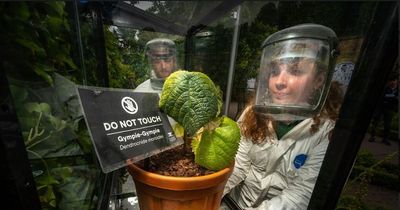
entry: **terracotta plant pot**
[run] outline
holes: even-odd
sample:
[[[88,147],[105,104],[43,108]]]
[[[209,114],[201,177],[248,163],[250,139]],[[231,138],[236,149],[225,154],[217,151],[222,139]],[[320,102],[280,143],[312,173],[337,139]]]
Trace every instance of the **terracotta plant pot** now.
[[[145,171],[134,164],[129,164],[127,168],[135,183],[139,204],[141,210],[159,210],[163,209],[174,210],[215,210],[219,209],[224,187],[233,170],[233,165],[230,167],[209,175],[194,177],[177,177],[161,175]]]

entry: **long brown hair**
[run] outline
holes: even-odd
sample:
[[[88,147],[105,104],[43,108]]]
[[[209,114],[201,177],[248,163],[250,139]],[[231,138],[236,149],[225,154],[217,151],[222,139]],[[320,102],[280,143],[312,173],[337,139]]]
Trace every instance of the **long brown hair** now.
[[[275,128],[275,121],[271,118],[264,115],[258,114],[253,110],[254,100],[251,101],[244,110],[244,115],[240,118],[239,124],[243,136],[252,139],[253,143],[260,144],[265,140],[267,136],[271,136],[273,131],[270,128],[269,123]],[[323,122],[323,119],[329,119],[336,120],[338,116],[340,107],[342,103],[343,93],[341,86],[338,82],[334,81],[331,85],[326,101],[320,113],[314,116],[313,117],[313,123],[310,129],[310,132],[313,133],[317,132],[321,123]]]

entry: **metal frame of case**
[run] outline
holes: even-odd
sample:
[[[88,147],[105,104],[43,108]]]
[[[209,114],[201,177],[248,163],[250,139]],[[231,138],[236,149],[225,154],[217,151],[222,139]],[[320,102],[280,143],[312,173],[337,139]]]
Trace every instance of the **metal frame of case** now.
[[[398,44],[399,4],[395,2],[378,2],[361,53],[361,59],[359,59],[342,106],[341,112],[332,135],[332,139],[327,151],[308,209],[334,209],[342,189],[346,182],[351,170],[376,104],[377,99],[384,86],[384,82],[398,59]],[[1,68],[0,73],[0,108],[0,165],[2,173],[1,182],[3,204],[7,203],[17,209],[41,209],[40,203],[20,128],[16,115],[5,71]],[[186,37],[186,50],[191,50],[188,43],[195,34],[214,20],[242,3],[240,0],[233,1],[221,1],[220,5],[204,16],[190,28],[179,26],[126,4],[117,4],[116,9],[120,18],[134,18],[142,21],[137,24],[150,25],[162,32],[182,35]],[[103,76],[104,86],[108,86],[107,66],[105,58],[104,33],[96,33],[97,37],[99,62],[103,65],[99,65],[98,74]],[[103,28],[103,21],[113,22],[112,15],[110,19],[104,18],[103,10],[105,6],[110,6],[111,2],[90,3],[95,19],[97,32],[101,32]],[[97,205],[98,209],[108,209],[110,190],[113,180],[113,175],[104,175],[102,194]],[[75,8],[78,2],[74,0]]]

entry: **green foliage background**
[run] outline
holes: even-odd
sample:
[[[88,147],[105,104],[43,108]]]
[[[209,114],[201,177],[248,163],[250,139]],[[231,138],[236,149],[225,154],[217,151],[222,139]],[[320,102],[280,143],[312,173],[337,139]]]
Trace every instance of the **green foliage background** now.
[[[82,47],[84,60],[80,59],[72,2],[56,1],[30,2],[0,2],[0,65],[8,76],[15,106],[25,142],[43,209],[95,209],[98,193],[102,186],[99,168],[96,162],[91,143],[74,90],[74,84],[84,84],[94,86],[106,85],[117,88],[133,88],[147,79],[147,63],[143,54],[145,43],[151,39],[160,36],[173,39],[178,46],[179,64],[183,69],[185,61],[189,66],[188,70],[203,71],[226,93],[226,88],[234,21],[228,13],[202,30],[210,32],[208,36],[195,36],[191,41],[189,51],[185,51],[185,37],[143,31],[135,29],[105,25],[103,32],[109,83],[104,85],[99,69],[99,61],[96,49],[96,25],[89,10],[81,10],[79,16]],[[242,3],[242,17],[232,94],[232,100],[243,103],[249,99],[246,88],[248,79],[256,78],[261,54],[261,44],[266,37],[280,29],[301,23],[312,22],[322,24],[332,28],[340,36],[364,35],[376,2],[261,2],[255,1]],[[182,26],[190,24],[190,20],[181,17],[192,17],[194,9],[206,11],[211,2],[197,2],[194,8],[193,3],[185,2],[179,5],[168,2],[156,2],[150,10]]]

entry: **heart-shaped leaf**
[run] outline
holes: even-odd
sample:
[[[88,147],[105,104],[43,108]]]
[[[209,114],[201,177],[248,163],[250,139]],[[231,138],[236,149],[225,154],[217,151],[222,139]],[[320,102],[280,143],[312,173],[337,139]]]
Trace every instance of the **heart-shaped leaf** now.
[[[162,94],[160,100],[159,105],[162,110],[176,121],[181,124],[189,135],[192,135],[204,125],[218,116],[220,112],[222,103],[221,94],[219,90],[208,76],[199,72],[191,72],[183,70],[175,72],[168,77],[164,84]]]
[[[224,168],[229,166],[233,162],[239,145],[240,137],[240,130],[236,122],[225,116],[218,119],[219,123],[218,127],[210,130],[206,129],[200,134],[196,136],[192,142],[192,148],[195,155],[195,162],[202,166],[215,171],[220,170]]]

